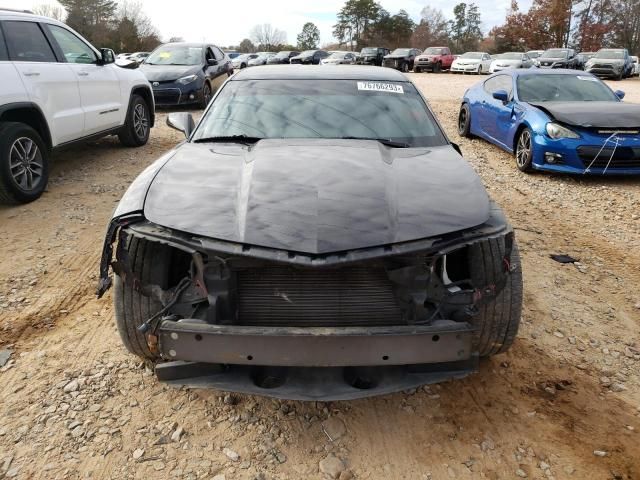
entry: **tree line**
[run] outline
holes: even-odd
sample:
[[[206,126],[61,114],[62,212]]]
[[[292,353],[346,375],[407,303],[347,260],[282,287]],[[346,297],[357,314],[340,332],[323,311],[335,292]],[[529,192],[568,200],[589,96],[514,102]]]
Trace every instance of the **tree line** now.
[[[33,8],[34,13],[54,18],[66,23],[97,47],[103,48],[110,48],[118,52],[150,51],[162,43],[158,31],[144,12],[140,0],[58,0],[64,9],[46,4],[37,6]]]
[[[632,54],[640,51],[640,0],[534,0],[529,10],[521,12],[516,0],[512,0],[511,8],[507,14],[504,24],[491,30],[487,38],[487,43],[495,49],[502,50],[518,48],[541,49],[557,46],[567,46],[574,47],[581,51],[595,51],[603,47],[612,47],[627,48]]]

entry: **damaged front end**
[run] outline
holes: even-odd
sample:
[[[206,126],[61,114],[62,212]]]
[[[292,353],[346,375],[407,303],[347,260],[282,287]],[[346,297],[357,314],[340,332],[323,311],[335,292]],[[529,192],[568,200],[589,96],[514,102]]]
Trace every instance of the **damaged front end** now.
[[[250,246],[189,235],[150,223],[140,213],[115,218],[109,226],[102,257],[98,295],[102,296],[111,285],[109,267],[126,286],[162,306],[137,326],[151,351],[162,361],[155,366],[158,378],[166,383],[307,400],[342,400],[386,393],[464,376],[476,370],[478,359],[476,318],[480,309],[498,296],[508,282],[512,269],[513,232],[500,210],[494,204],[488,221],[476,228],[434,238],[358,250],[317,255]],[[130,260],[127,247],[132,238],[158,245],[170,252],[165,276],[157,283],[143,283],[135,261]],[[489,276],[473,271],[473,250],[495,249],[498,244],[501,260]]]

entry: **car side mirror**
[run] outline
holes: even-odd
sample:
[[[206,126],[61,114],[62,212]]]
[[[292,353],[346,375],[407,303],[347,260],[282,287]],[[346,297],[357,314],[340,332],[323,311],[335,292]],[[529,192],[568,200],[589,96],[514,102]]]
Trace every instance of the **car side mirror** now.
[[[100,65],[105,65],[115,63],[115,54],[113,50],[108,48],[101,48],[100,51],[101,54]]]
[[[617,90],[614,92],[617,97],[621,100],[625,97],[625,92],[620,90]]]
[[[214,59],[210,58],[208,58],[207,61],[207,65],[210,66],[214,66],[218,64],[218,61]]]
[[[501,101],[505,103],[509,101],[509,94],[504,90],[498,90],[494,92],[493,93],[493,98]]]
[[[168,126],[183,133],[188,139],[195,128],[195,123],[193,118],[191,114],[186,112],[177,112],[175,113],[170,113],[167,118],[166,122]]]

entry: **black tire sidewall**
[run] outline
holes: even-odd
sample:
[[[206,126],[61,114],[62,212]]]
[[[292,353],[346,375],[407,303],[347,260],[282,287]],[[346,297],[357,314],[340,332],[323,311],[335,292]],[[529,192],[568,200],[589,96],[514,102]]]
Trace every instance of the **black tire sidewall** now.
[[[39,198],[45,190],[48,182],[49,174],[49,153],[45,144],[37,131],[25,124],[16,122],[12,122],[4,124],[0,124],[0,183],[0,202],[7,196],[6,200],[18,203],[27,203],[35,200]],[[30,191],[23,190],[14,180],[11,174],[9,166],[9,152],[12,145],[19,137],[26,137],[35,142],[41,153],[43,166],[43,172],[41,181],[37,188]]]
[[[467,137],[467,138],[471,136],[470,131],[470,126],[471,116],[469,107],[467,103],[464,103],[461,107],[458,118],[458,134],[463,137]],[[463,110],[466,110],[466,115],[465,126],[462,130],[460,127],[460,116]]]
[[[530,172],[532,169],[532,162],[534,153],[533,134],[531,130],[527,126],[521,130],[518,136],[516,143],[516,148],[514,153],[516,157],[516,165],[519,170],[523,172]],[[525,132],[529,133],[531,141],[531,147],[529,157],[527,163],[521,167],[517,162],[517,146],[519,142],[520,138]]]

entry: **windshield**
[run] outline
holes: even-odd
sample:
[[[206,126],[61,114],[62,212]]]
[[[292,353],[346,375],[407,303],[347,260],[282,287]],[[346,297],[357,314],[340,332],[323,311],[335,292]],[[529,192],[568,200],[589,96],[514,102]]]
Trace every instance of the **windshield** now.
[[[363,48],[361,52],[361,54],[377,54],[377,48]]]
[[[346,53],[338,52],[334,52],[327,58],[338,59],[342,59],[347,55]]]
[[[442,48],[429,47],[422,53],[427,54],[434,55],[438,55],[442,54],[444,49]]]
[[[520,53],[504,53],[496,56],[500,59],[511,60],[522,60],[522,54]]]
[[[241,54],[233,59],[234,61],[238,61],[238,62],[246,60],[250,57],[249,56],[248,54]]]
[[[537,58],[541,56],[541,52],[535,51],[530,51],[526,54],[531,58]]]
[[[164,45],[155,50],[147,59],[145,63],[155,65],[197,65],[203,63],[202,47],[196,47],[180,45]]]
[[[604,83],[594,76],[586,75],[546,74],[544,75],[519,75],[517,81],[518,95],[520,100],[526,102],[537,102],[560,101],[564,102],[577,101],[619,101],[615,95]]]
[[[482,53],[476,52],[467,52],[460,56],[459,58],[472,59],[482,59],[483,55]]]
[[[399,49],[395,49],[391,54],[392,55],[401,56],[405,56],[409,55],[410,51],[410,49],[402,48],[397,48]]]
[[[317,51],[315,50],[306,50],[308,51],[304,51],[299,55],[304,57],[308,56],[311,56]]]
[[[373,82],[350,80],[253,80],[228,82],[218,95],[199,125],[192,140],[242,135],[261,138],[381,138],[415,147],[437,146],[448,144],[424,102],[412,84],[404,82]]]
[[[542,54],[541,57],[548,58],[567,58],[568,54],[568,50],[562,49],[549,49]]]
[[[594,58],[615,59],[623,59],[624,55],[623,51],[619,50],[599,50],[594,56]]]
[[[278,58],[288,58],[288,57],[290,53],[289,51],[281,51],[275,56]]]

